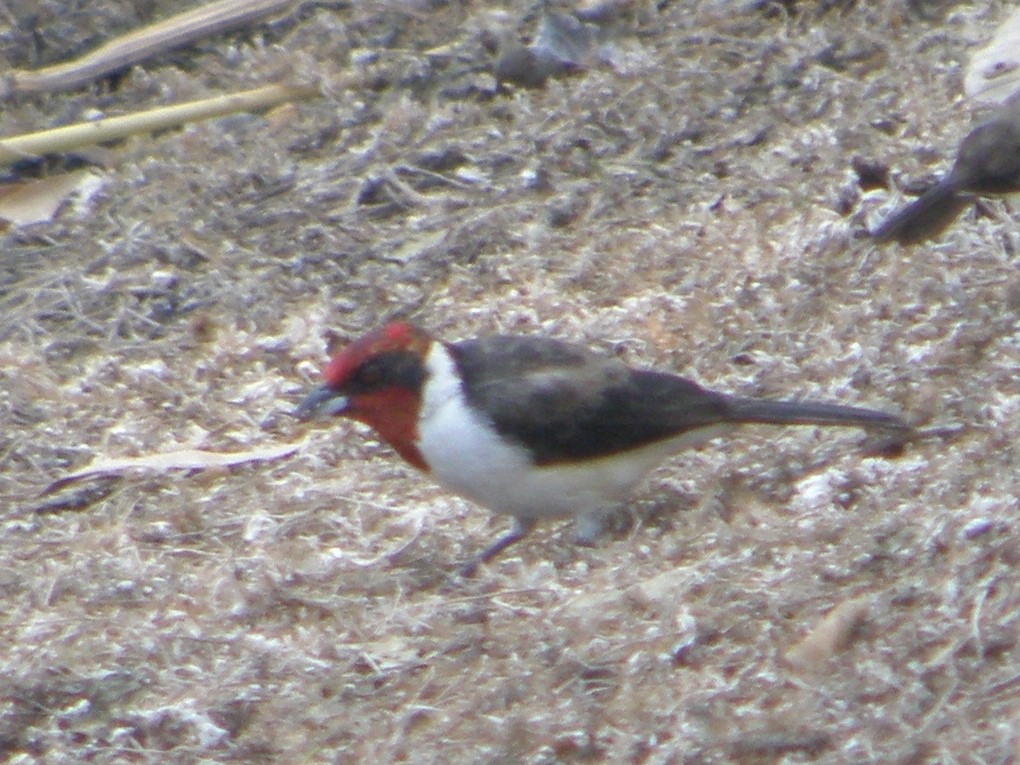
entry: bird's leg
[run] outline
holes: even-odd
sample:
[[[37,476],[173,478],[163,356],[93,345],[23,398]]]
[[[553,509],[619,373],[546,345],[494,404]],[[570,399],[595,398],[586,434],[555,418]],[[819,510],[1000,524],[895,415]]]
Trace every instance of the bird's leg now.
[[[473,576],[479,565],[490,561],[510,546],[524,538],[533,528],[536,524],[536,520],[515,517],[513,526],[510,531],[500,537],[487,548],[474,560],[464,565],[459,572],[465,577]]]

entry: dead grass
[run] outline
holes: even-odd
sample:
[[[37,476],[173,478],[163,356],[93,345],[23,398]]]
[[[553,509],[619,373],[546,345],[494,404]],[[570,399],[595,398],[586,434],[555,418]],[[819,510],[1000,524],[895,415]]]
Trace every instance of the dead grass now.
[[[5,605],[0,621],[0,753],[13,762],[1008,762],[1018,755],[1017,504],[1020,457],[1020,282],[1016,217],[1008,202],[982,203],[936,244],[909,250],[871,245],[857,234],[899,200],[893,189],[861,192],[850,166],[855,157],[887,163],[898,180],[941,171],[973,118],[958,96],[967,48],[988,38],[1009,3],[929,3],[927,18],[891,1],[812,4],[634,3],[622,24],[615,69],[595,69],[537,91],[497,94],[486,71],[491,34],[512,30],[526,5],[361,3],[312,9],[261,32],[230,36],[128,74],[116,86],[5,105],[4,134],[42,127],[97,107],[108,113],[265,80],[289,67],[330,78],[355,69],[363,86],[265,116],[221,120],[102,152],[104,185],[84,214],[5,233],[0,261],[0,585]],[[903,410],[918,425],[966,424],[958,438],[917,443],[897,460],[867,456],[855,434],[759,429],[678,459],[655,474],[632,504],[632,524],[593,550],[571,547],[568,532],[551,526],[467,583],[450,579],[458,564],[490,541],[503,522],[431,487],[354,425],[309,429],[285,416],[321,366],[329,337],[354,335],[395,314],[411,315],[449,338],[495,331],[546,332],[615,351],[634,363],[681,369],[712,386],[744,393],[813,395]],[[214,472],[124,476],[39,496],[48,484],[93,459],[183,448],[234,450],[309,439],[295,458]],[[71,49],[105,30],[115,5],[103,0],[38,38]],[[39,63],[19,58],[24,29],[13,26],[0,45],[12,68]],[[48,4],[11,3],[8,15],[25,23],[32,7],[46,20]]]

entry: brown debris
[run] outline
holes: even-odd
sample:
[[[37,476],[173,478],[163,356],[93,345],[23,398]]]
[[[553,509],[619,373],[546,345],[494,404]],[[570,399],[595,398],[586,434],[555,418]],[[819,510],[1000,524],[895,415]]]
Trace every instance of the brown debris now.
[[[904,178],[929,175],[971,126],[971,108],[958,97],[963,63],[1013,9],[1008,4],[944,2],[925,15],[898,0],[852,3],[630,2],[620,17],[619,58],[534,89],[498,89],[484,38],[534,14],[535,3],[429,2],[307,3],[284,25],[208,39],[94,87],[15,99],[4,106],[6,136],[286,81],[315,82],[324,94],[273,117],[246,112],[108,146],[101,187],[82,210],[62,205],[50,219],[0,231],[0,761],[22,762],[429,763],[664,762],[1007,762],[1020,748],[1016,570],[1020,563],[1017,214],[1010,200],[996,200],[927,247],[898,251],[858,237],[890,202],[888,188],[861,189],[853,157],[879,157]],[[411,317],[449,339],[501,331],[545,333],[598,348],[633,364],[677,370],[712,387],[745,395],[817,397],[896,410],[923,429],[962,426],[953,437],[913,439],[895,461],[862,453],[858,437],[752,427],[664,464],[621,511],[627,522],[589,549],[573,546],[569,527],[549,523],[467,583],[454,572],[506,523],[434,487],[356,424],[300,424],[287,415],[319,375],[331,336],[345,341],[394,316]],[[12,0],[3,4],[0,55],[17,70],[74,57],[109,38],[112,21],[146,9],[127,0]],[[101,456],[127,459],[182,448],[233,455],[299,443],[291,456],[217,469],[146,469],[84,479],[46,497],[43,489]],[[794,665],[786,654],[801,640],[816,641],[819,671]],[[196,3],[168,0],[160,13],[184,13]],[[358,202],[376,179],[375,204]]]

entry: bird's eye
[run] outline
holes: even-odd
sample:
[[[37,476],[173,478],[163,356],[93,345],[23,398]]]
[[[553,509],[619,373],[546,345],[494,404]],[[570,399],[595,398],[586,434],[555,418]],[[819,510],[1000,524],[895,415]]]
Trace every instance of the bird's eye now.
[[[359,385],[369,388],[377,386],[383,381],[383,371],[378,364],[368,363],[360,368],[356,375],[356,379]]]
[[[412,354],[401,351],[395,351],[378,355],[363,362],[350,377],[349,384],[352,388],[363,391],[376,391],[390,386],[405,387],[414,391],[421,387],[423,372],[420,360]]]

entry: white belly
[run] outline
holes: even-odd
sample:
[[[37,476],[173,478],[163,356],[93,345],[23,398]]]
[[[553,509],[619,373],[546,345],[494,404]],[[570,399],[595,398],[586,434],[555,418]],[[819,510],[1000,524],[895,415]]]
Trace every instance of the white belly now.
[[[446,488],[494,511],[528,519],[592,513],[622,501],[647,473],[671,455],[721,434],[731,426],[706,428],[616,455],[592,460],[535,467],[525,449],[505,442],[487,422],[468,407],[455,374],[452,361],[444,348],[431,352],[425,363],[431,374],[425,389],[421,415],[418,425],[418,446],[436,481]]]

